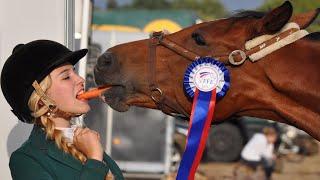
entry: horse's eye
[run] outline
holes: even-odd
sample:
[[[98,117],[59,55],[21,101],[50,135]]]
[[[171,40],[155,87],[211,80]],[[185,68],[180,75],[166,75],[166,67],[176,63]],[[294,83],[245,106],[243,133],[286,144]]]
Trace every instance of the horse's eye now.
[[[192,38],[195,40],[196,44],[200,45],[201,46],[205,46],[206,44],[205,40],[202,35],[201,35],[197,33],[192,33]]]

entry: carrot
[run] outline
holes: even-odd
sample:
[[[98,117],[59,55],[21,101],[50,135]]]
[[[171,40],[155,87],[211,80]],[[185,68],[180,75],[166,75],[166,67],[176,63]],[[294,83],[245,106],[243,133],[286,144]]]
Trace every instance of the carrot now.
[[[87,100],[92,99],[98,97],[105,91],[111,88],[110,86],[103,86],[95,88],[94,88],[82,93],[77,96],[78,99],[85,99]]]

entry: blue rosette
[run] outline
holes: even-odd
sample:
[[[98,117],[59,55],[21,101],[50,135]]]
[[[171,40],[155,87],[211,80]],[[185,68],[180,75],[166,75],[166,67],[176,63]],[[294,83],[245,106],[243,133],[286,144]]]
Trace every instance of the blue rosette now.
[[[211,80],[207,80],[211,78],[214,82],[212,83],[214,87],[212,88],[216,88],[216,96],[217,100],[219,100],[223,97],[224,97],[230,86],[230,78],[228,69],[224,66],[224,64],[210,57],[202,57],[192,62],[188,67],[185,73],[184,78],[183,84],[185,92],[186,92],[191,99],[192,97],[193,99],[196,88],[197,88],[201,91],[210,91],[210,89],[211,88],[202,90],[203,89],[199,89],[199,85],[197,83],[198,79],[200,79],[203,77],[208,77],[203,80],[200,81],[202,81],[206,80],[206,82],[210,81]],[[211,71],[209,71],[205,70],[207,69]],[[213,69],[213,71],[211,70],[209,69]],[[203,72],[198,72],[201,71]]]

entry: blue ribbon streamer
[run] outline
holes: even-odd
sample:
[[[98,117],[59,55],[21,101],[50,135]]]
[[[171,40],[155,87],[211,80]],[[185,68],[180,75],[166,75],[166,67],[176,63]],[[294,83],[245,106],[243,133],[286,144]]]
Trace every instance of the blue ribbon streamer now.
[[[196,155],[201,139],[204,126],[206,122],[207,114],[209,110],[209,108],[212,92],[205,92],[199,91],[198,99],[194,99],[195,106],[194,113],[191,126],[189,131],[188,134],[188,140],[185,151],[182,158],[176,179],[179,180],[187,180],[190,174],[190,171]]]

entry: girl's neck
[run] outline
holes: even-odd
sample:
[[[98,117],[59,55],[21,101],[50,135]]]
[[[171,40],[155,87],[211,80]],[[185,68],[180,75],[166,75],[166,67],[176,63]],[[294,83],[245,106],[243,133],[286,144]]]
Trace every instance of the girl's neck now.
[[[55,127],[69,128],[71,126],[70,121],[70,119],[66,119],[59,117],[55,117],[57,118],[52,118],[53,121],[55,125]]]

